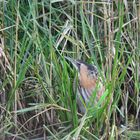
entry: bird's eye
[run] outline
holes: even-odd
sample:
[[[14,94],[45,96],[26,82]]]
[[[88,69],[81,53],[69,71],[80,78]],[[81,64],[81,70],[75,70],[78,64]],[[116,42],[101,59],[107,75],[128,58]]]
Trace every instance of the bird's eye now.
[[[91,71],[90,74],[93,75],[96,73],[93,71]]]
[[[90,71],[89,74],[90,76],[95,77],[99,74],[95,71]]]
[[[93,77],[97,76],[96,75],[96,72],[94,71],[89,71],[88,74],[88,76]]]

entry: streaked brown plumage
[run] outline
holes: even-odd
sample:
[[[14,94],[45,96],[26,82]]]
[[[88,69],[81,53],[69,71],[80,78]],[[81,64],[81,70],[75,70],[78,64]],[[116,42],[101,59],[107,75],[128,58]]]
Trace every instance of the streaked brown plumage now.
[[[97,66],[91,65],[90,65],[80,60],[74,60],[68,57],[64,57],[71,62],[78,72],[78,79],[77,96],[77,102],[78,108],[80,112],[80,113],[84,114],[86,111],[86,106],[88,103],[93,92],[97,90],[96,99],[98,101],[100,97],[101,97],[104,92],[105,89],[103,85],[100,83],[101,86],[97,89],[96,87],[97,87],[100,81],[98,77],[98,71],[96,67]]]

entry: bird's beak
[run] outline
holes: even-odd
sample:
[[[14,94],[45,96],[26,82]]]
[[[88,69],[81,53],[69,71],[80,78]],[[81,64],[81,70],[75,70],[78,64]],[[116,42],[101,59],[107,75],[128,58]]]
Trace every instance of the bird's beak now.
[[[77,61],[69,57],[66,57],[65,55],[65,57],[68,61],[72,63],[72,64],[76,69],[77,70],[81,69],[80,68],[80,62]]]

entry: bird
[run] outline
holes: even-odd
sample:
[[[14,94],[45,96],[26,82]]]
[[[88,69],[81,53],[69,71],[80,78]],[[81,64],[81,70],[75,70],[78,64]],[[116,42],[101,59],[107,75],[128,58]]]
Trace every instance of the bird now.
[[[82,114],[85,114],[87,109],[86,109],[90,101],[91,101],[90,98],[94,96],[91,95],[94,94],[96,91],[96,96],[95,100],[98,101],[103,94],[105,90],[105,88],[102,83],[98,75],[98,70],[96,66],[94,65],[89,64],[81,60],[76,60],[69,57],[65,57],[75,68],[78,73],[77,85],[76,94],[76,100],[79,112]],[[76,78],[75,78],[73,83],[74,83],[73,87],[75,88],[76,82]]]

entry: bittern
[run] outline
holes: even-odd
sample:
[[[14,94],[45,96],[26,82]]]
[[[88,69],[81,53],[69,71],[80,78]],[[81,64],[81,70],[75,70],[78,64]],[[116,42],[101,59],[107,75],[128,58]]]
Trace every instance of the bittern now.
[[[91,95],[96,92],[96,101],[98,101],[104,92],[105,88],[100,81],[98,74],[98,71],[96,66],[94,65],[90,65],[80,60],[75,60],[71,58],[67,57],[64,57],[71,62],[76,69],[78,73],[78,83],[77,88],[76,99],[78,107],[80,113],[83,114],[86,112],[86,107],[88,104],[90,100],[90,97],[94,97]],[[99,84],[100,82],[100,86],[97,85],[99,85]],[[77,79],[73,80],[76,81],[76,80]],[[75,81],[74,83],[76,83]],[[98,89],[97,87],[98,86]]]

